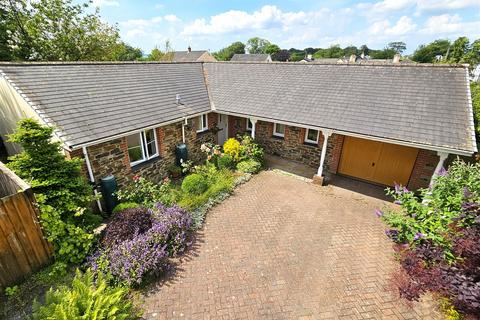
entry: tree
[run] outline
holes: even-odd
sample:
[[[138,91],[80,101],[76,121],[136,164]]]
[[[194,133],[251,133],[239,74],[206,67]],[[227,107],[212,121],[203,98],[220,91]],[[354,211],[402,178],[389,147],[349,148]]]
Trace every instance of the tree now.
[[[118,44],[118,47],[116,51],[113,56],[113,60],[120,61],[132,61],[139,60],[143,57],[143,53],[141,49],[139,48],[133,47],[123,42]]]
[[[256,37],[249,39],[246,44],[246,50],[247,48],[249,54],[256,54],[265,53],[265,49],[270,43],[268,40],[257,37]]]
[[[102,21],[97,8],[93,13],[88,13],[90,3],[80,4],[73,4],[73,0],[40,0],[36,1],[20,0],[8,0],[6,4],[3,0],[0,10],[2,17],[2,26],[0,30],[0,38],[6,34],[6,44],[9,55],[5,57],[10,60],[26,60],[49,61],[62,60],[67,61],[90,60],[114,60],[122,43],[119,34],[117,26],[110,25]],[[2,46],[1,52],[5,52]],[[6,29],[4,33],[2,28]]]
[[[275,44],[269,44],[265,47],[264,52],[264,53],[268,54],[273,55],[280,51],[281,50],[279,46]]]
[[[348,46],[343,49],[344,56],[348,57],[352,55],[357,55],[358,53],[358,48],[355,46]]]
[[[20,144],[24,152],[11,157],[7,166],[11,169],[21,178],[30,184],[39,204],[40,212],[40,222],[46,233],[47,240],[54,246],[56,260],[64,266],[69,263],[77,263],[82,262],[93,243],[93,228],[99,224],[101,217],[92,213],[90,209],[93,198],[92,190],[81,171],[83,160],[75,158],[68,161],[61,152],[60,142],[52,142],[53,128],[43,126],[32,119],[24,119],[19,122],[16,132],[9,136],[9,141]]]
[[[239,42],[235,42],[224,48],[215,53],[214,54],[215,58],[220,61],[228,61],[232,58],[234,54],[245,54],[245,44],[242,44],[244,43],[237,41]]]
[[[467,37],[460,37],[454,41],[450,48],[448,57],[446,57],[449,62],[457,63],[462,62],[466,54],[470,51],[470,47],[469,40]]]
[[[172,61],[174,52],[169,40],[168,39],[165,43],[164,49],[163,51],[156,47],[152,50],[150,54],[148,55],[147,60],[152,61]]]
[[[374,59],[393,59],[393,58],[397,53],[394,49],[390,48],[387,47],[382,50],[370,50],[370,56]]]
[[[480,39],[478,39],[474,41],[470,47],[470,50],[466,53],[462,59],[462,62],[467,63],[469,64],[471,68],[473,68],[477,65],[480,64]]]
[[[366,46],[365,44],[361,46],[359,50],[361,55],[362,52],[364,55],[368,55],[370,54],[370,50],[367,45]]]
[[[406,44],[403,42],[398,41],[400,42],[392,42],[388,43],[387,48],[392,50],[399,54],[402,54],[406,49]]]
[[[315,58],[340,58],[344,56],[344,50],[337,44],[338,45],[333,45],[326,49],[320,49],[312,56]]]
[[[436,61],[438,57],[445,58],[450,47],[450,41],[445,39],[440,39],[432,42],[432,43],[425,45],[420,45],[415,51],[412,57],[413,61],[424,63],[431,63]]]
[[[277,61],[281,61],[285,62],[286,61],[290,61],[290,52],[287,50],[280,50],[272,55],[272,60]]]

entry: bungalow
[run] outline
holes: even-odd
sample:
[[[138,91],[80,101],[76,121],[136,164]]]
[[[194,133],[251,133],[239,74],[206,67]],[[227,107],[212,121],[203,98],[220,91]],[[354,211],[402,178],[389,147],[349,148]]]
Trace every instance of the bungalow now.
[[[175,62],[212,62],[217,61],[216,58],[207,51],[206,50],[202,50],[192,51],[191,47],[189,46],[187,51],[177,51],[173,52],[173,56],[172,61]]]
[[[232,62],[272,62],[272,59],[270,54],[234,54],[230,60]]]
[[[56,136],[62,143],[67,155],[85,158],[90,179],[94,181],[112,173],[122,185],[130,175],[139,174],[158,181],[174,159],[174,147],[183,140],[187,145],[191,159],[200,159],[199,146],[206,141],[221,143],[239,133],[249,132],[270,153],[317,168],[316,179],[322,180],[326,173],[339,174],[383,185],[403,184],[412,189],[428,186],[433,174],[441,168],[449,155],[470,156],[477,151],[475,138],[467,68],[463,66],[441,65],[403,65],[258,63],[48,63],[0,64],[0,112],[3,116],[0,135],[11,133],[20,117],[32,116],[56,128]],[[6,143],[9,152],[18,151],[14,145]]]

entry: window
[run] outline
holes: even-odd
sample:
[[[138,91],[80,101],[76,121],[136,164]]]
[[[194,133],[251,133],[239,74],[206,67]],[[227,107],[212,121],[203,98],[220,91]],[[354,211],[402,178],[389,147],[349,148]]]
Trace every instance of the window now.
[[[305,142],[310,143],[316,144],[318,143],[319,135],[319,131],[317,130],[311,129],[307,129],[306,131]]]
[[[247,118],[246,121],[246,129],[247,131],[251,131],[253,128],[252,122],[250,121],[251,120]]]
[[[128,152],[131,166],[135,165],[150,159],[158,155],[156,134],[154,129],[150,129],[144,131],[127,136],[127,140]]]
[[[284,137],[285,133],[285,125],[283,124],[279,124],[275,123],[274,126],[273,135],[279,137]]]
[[[197,132],[202,132],[208,130],[207,114],[203,114],[197,118]]]

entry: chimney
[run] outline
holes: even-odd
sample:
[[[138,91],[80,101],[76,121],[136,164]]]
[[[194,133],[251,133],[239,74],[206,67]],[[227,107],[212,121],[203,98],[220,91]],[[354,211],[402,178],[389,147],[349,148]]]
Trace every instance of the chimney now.
[[[352,54],[351,56],[350,54],[349,63],[354,63],[356,62],[356,58],[357,58],[355,54]]]
[[[189,54],[192,50],[190,46],[189,45],[188,49]]]
[[[176,101],[177,105],[180,105],[181,103],[181,95],[180,94],[176,94]]]
[[[393,59],[393,63],[396,64],[400,63],[400,61],[401,55],[397,53],[397,54],[394,55]]]

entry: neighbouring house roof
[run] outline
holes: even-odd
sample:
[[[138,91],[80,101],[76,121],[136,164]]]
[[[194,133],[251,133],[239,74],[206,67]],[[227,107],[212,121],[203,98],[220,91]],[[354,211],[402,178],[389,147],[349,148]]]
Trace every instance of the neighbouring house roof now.
[[[182,118],[185,116],[210,111],[210,105],[201,63],[44,63],[0,64],[0,70],[13,85],[17,87],[46,121],[51,123],[59,129],[59,136],[64,142],[72,147],[131,131]],[[181,105],[176,104],[176,94],[181,94]]]
[[[199,51],[175,51],[174,54],[172,62],[199,62],[200,57],[205,53],[209,54],[207,50],[203,50]]]
[[[240,63],[205,63],[204,65],[212,106],[216,111],[257,117],[300,124],[368,136],[456,150],[460,153],[472,153],[476,151],[473,122],[466,68],[459,66],[432,66],[337,64],[332,65],[287,63],[252,64]]]
[[[267,62],[271,61],[271,58],[269,54],[234,54],[230,61],[237,62],[241,61],[246,62]]]

